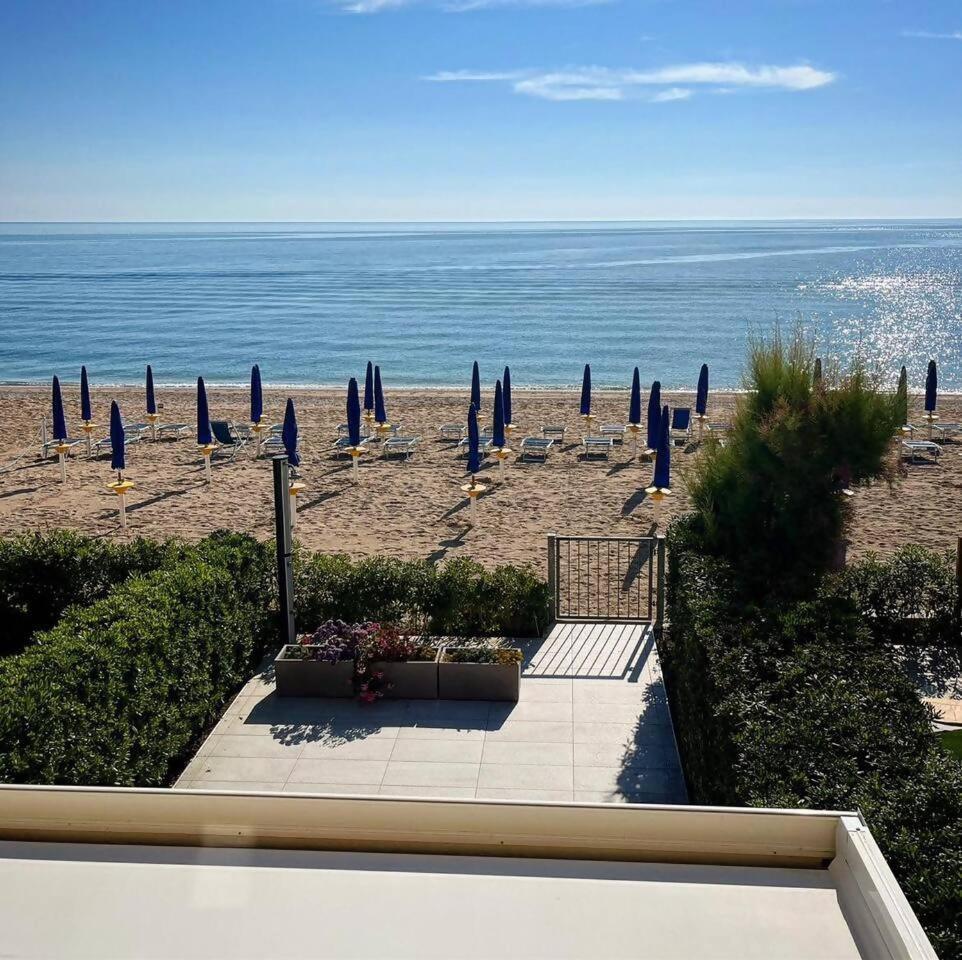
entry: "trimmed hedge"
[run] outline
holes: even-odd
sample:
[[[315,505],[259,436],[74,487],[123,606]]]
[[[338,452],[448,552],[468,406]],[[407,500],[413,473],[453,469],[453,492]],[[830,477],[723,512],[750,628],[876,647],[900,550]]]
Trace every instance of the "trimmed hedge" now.
[[[150,572],[162,566],[167,559],[169,547],[140,537],[122,545],[86,537],[70,531],[61,530],[46,534],[32,534],[0,539],[0,621],[4,628],[0,635],[0,656],[18,652],[26,646],[33,633],[51,628],[69,607],[77,605],[85,606],[105,596],[112,587],[135,574]]]
[[[0,780],[7,782],[137,786],[166,785],[195,750],[199,737],[221,714],[228,700],[251,673],[271,640],[271,569],[269,551],[249,537],[221,534],[188,549],[166,569],[129,579],[86,608],[72,607],[53,629],[38,636],[27,651],[0,661]]]
[[[547,584],[528,567],[506,565],[490,570],[469,559],[455,559],[437,567],[421,561],[408,561],[379,557],[353,561],[342,555],[316,554],[308,558],[298,557],[295,590],[298,629],[309,630],[332,618],[352,622],[372,621],[398,623],[414,631],[438,635],[536,637],[548,622],[550,606]]]
[[[688,518],[670,527],[668,591],[670,627],[659,646],[691,798],[696,803],[737,805],[861,809],[912,905],[942,958],[962,958],[962,766],[943,753],[931,728],[931,713],[871,631],[851,598],[830,590],[812,601],[755,605],[740,592],[730,567],[698,550],[697,532]]]

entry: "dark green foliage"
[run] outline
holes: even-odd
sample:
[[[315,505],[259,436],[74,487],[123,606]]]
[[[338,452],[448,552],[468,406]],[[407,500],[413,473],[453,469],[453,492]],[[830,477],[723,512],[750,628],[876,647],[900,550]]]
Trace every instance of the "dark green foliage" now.
[[[893,397],[881,393],[858,364],[843,375],[831,370],[813,386],[814,352],[800,333],[788,344],[776,334],[770,341],[754,343],[749,360],[748,392],[741,400],[725,445],[708,444],[690,472],[688,482],[706,550],[723,557],[736,569],[747,591],[755,597],[776,593],[786,596],[810,595],[823,572],[833,567],[850,504],[840,490],[892,473],[891,444],[897,418]]]
[[[691,797],[695,803],[847,809],[860,808],[941,957],[962,959],[962,776],[962,765],[945,755],[931,729],[931,716],[877,634],[853,600],[866,584],[877,583],[877,560],[863,574],[854,568],[811,601],[750,604],[731,566],[699,549],[698,521],[687,517],[670,527],[668,594],[670,628],[659,646]],[[910,562],[911,553],[892,565]],[[923,571],[917,582],[929,582]]]
[[[34,632],[48,629],[56,623],[67,608],[73,605],[85,606],[105,596],[112,587],[132,575],[157,569],[166,561],[169,547],[140,537],[122,545],[62,530],[47,534],[29,534],[0,540],[0,656],[17,652],[25,646]]]
[[[297,621],[299,630],[310,630],[328,619],[342,619],[350,622],[371,621],[396,623],[418,633],[470,636],[534,636],[547,624],[549,605],[547,585],[530,568],[505,565],[490,571],[468,559],[457,559],[436,567],[421,561],[407,561],[378,557],[354,561],[342,555],[316,554],[305,560],[299,558],[296,577]]]
[[[848,599],[862,615],[866,626],[879,643],[917,643],[927,645],[959,642],[959,626],[955,615],[958,591],[952,554],[941,555],[919,546],[907,546],[886,557],[870,554],[829,579],[823,587],[823,593]]]

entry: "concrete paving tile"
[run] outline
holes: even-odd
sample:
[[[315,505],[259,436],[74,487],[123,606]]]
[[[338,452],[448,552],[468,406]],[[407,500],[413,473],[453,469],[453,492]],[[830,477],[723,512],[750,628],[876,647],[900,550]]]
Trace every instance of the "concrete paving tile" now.
[[[433,762],[425,761],[393,761],[389,763],[381,786],[445,786],[476,787],[479,765],[474,763]]]
[[[571,743],[550,742],[544,743],[517,741],[497,741],[485,740],[481,761],[485,763],[558,765],[572,766],[573,761],[573,747]]]
[[[637,723],[643,715],[645,725],[652,723],[669,723],[667,709],[657,707],[653,709],[641,703],[611,703],[576,701],[573,706],[575,722],[623,723],[628,724]]]
[[[573,725],[573,739],[575,743],[597,743],[618,744],[626,746],[635,743],[671,742],[671,728],[659,723],[651,727],[645,725],[639,727],[634,724],[599,722],[583,722],[575,721]]]
[[[573,706],[569,700],[562,701],[520,701],[515,704],[504,704],[492,706],[489,713],[489,727],[492,722],[523,721],[557,721],[570,722],[573,718]]]
[[[496,720],[489,724],[488,731],[485,736],[486,741],[571,742],[573,725],[569,722],[547,721],[516,721],[510,720],[501,724]]]
[[[398,739],[395,743],[390,759],[394,761],[419,761],[477,763],[481,762],[483,740],[438,740]]]
[[[407,701],[409,708],[406,716],[409,722],[430,722],[453,723],[469,721],[485,721],[493,703],[486,701],[433,700],[423,700],[421,701]]]
[[[381,785],[379,792],[379,796],[390,796],[404,798],[448,798],[471,799],[475,797],[475,787],[436,786]]]
[[[533,789],[520,789],[498,788],[479,788],[477,792],[477,799],[525,801],[551,801],[570,802],[573,798],[572,791],[568,790]]]
[[[318,794],[325,795],[347,795],[363,797],[376,796],[378,788],[376,784],[338,783],[322,782],[316,783],[287,781],[281,792],[288,793]]]
[[[541,701],[554,702],[564,702],[571,703],[573,682],[569,680],[539,679],[522,677],[519,690],[519,702]]]
[[[192,790],[232,791],[266,793],[280,793],[283,785],[279,782],[211,781],[192,781],[185,788]]]
[[[678,803],[661,794],[642,794],[634,796],[626,796],[618,792],[602,791],[583,791],[575,790],[574,795],[575,802],[648,804],[671,805]]]
[[[289,783],[330,783],[379,785],[387,765],[387,760],[327,758],[321,759],[301,759],[296,762],[288,779]]]
[[[620,681],[596,680],[586,680],[573,683],[573,700],[575,704],[591,703],[638,704],[644,703],[650,686],[645,682],[634,683],[628,683]]]
[[[355,759],[388,760],[391,756],[397,737],[372,737],[351,740],[327,739],[305,743],[300,754],[300,759]]]
[[[436,723],[424,723],[409,727],[400,728],[397,738],[403,740],[480,740],[485,739],[486,721],[470,722],[462,724],[454,723],[447,725]]]
[[[482,763],[478,783],[479,788],[573,790],[572,768],[568,766],[537,764],[500,764]]]
[[[191,761],[191,768],[196,764],[192,777],[194,781],[239,781],[284,783],[294,768],[295,761],[293,757],[286,759],[258,757],[221,757],[209,756]]]
[[[303,743],[286,743],[268,736],[260,737],[228,734],[210,738],[215,741],[205,756],[221,757],[256,758],[276,758],[297,760],[303,748]]]
[[[639,744],[603,743],[574,743],[574,765],[579,766],[622,767],[673,767],[677,765],[674,753],[674,745],[670,742],[652,742]]]

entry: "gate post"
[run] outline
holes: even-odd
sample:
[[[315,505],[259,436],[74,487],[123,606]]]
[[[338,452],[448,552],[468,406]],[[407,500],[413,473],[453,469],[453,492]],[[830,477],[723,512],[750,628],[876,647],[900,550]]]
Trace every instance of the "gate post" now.
[[[552,624],[556,621],[558,607],[557,562],[557,554],[558,544],[556,535],[552,534],[547,537],[548,568],[547,575],[547,580],[551,605],[551,622]]]
[[[661,630],[663,626],[665,617],[666,558],[666,540],[664,535],[658,535],[656,539],[657,559],[657,584],[656,629]]]

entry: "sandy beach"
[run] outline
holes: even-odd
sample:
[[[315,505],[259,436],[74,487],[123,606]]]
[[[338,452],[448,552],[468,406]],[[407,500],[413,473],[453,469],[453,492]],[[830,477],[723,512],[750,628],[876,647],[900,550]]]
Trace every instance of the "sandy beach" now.
[[[280,421],[287,395],[294,396],[302,441],[301,494],[296,536],[308,549],[362,556],[376,554],[435,560],[467,555],[484,563],[529,562],[543,568],[548,533],[623,535],[649,534],[655,521],[654,506],[642,493],[651,479],[651,465],[630,459],[630,445],[616,449],[610,461],[581,461],[578,391],[514,391],[515,446],[522,435],[539,433],[542,423],[564,421],[570,432],[546,464],[508,461],[503,483],[494,460],[486,461],[480,476],[489,489],[479,500],[477,525],[471,527],[467,500],[460,488],[465,481],[465,464],[452,445],[436,438],[439,424],[465,420],[468,392],[421,390],[387,390],[388,414],[404,433],[424,437],[412,462],[388,461],[373,453],[362,458],[360,484],[353,484],[349,462],[332,458],[331,445],[344,416],[344,393],[327,390],[265,390],[265,419]],[[235,456],[215,455],[212,485],[205,484],[202,458],[192,437],[131,445],[126,476],[137,484],[128,498],[129,534],[197,539],[220,527],[268,538],[273,532],[271,464],[254,458],[252,445]],[[61,484],[56,458],[40,459],[40,419],[50,411],[48,387],[2,387],[0,397],[0,534],[68,527],[95,536],[120,537],[115,496],[105,487],[112,477],[108,455],[87,458],[81,446],[69,460],[67,484]],[[941,550],[954,549],[962,506],[962,443],[947,443],[939,464],[907,464],[897,485],[880,484],[857,492],[850,553],[887,552],[910,542]],[[143,419],[143,389],[94,389],[95,438],[105,436],[110,398],[118,399],[128,423]],[[659,526],[688,507],[683,475],[697,453],[697,443],[673,448],[673,495],[660,507]],[[248,391],[213,387],[209,390],[211,417],[247,422]],[[193,389],[158,388],[162,422],[195,421]],[[628,391],[596,391],[593,402],[596,424],[625,421]],[[72,435],[81,436],[78,391],[72,384],[64,388],[68,422]],[[962,420],[962,396],[941,397],[938,411],[945,421]],[[725,420],[737,398],[713,392],[709,412],[711,418]],[[667,403],[693,403],[691,394],[665,394]],[[921,399],[912,397],[913,416],[918,423]],[[492,397],[484,395],[484,412],[490,413]]]

